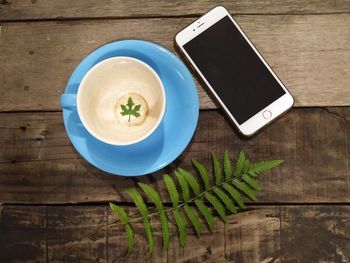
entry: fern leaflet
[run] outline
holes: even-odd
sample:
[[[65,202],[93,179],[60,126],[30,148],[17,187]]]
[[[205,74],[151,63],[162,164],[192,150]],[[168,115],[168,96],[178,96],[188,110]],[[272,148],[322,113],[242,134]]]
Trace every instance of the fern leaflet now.
[[[193,175],[189,172],[183,169],[179,168],[178,170],[183,176],[190,186],[196,196],[198,196],[200,194],[201,190],[199,185],[197,181]]]
[[[184,207],[184,209],[187,215],[194,227],[198,238],[199,236],[200,238],[201,230],[201,225],[199,221],[198,217],[195,213],[193,209],[187,204],[185,204]]]
[[[215,180],[215,184],[217,185],[221,183],[222,177],[221,165],[218,159],[215,154],[216,153],[212,153],[213,168]]]
[[[156,192],[154,188],[146,184],[142,183],[137,183],[140,187],[148,196],[156,206],[160,214],[161,226],[162,230],[163,242],[163,251],[167,250],[168,249],[170,236],[169,231],[169,225],[167,216],[164,211],[164,207],[160,197],[158,193]]]
[[[192,159],[192,162],[197,169],[203,181],[205,190],[208,190],[210,186],[210,182],[208,172],[206,168],[200,163],[194,159]]]
[[[239,154],[239,155],[236,166],[235,174],[236,176],[240,176],[242,172],[244,163],[245,163],[245,159],[246,159],[245,155],[243,151],[242,150]]]
[[[237,213],[237,211],[236,207],[235,207],[233,202],[229,196],[223,191],[219,188],[215,188],[214,191],[216,195],[220,198],[223,204],[225,204],[226,208],[232,213]]]
[[[213,216],[210,211],[208,207],[204,204],[202,200],[198,199],[197,199],[194,201],[199,210],[204,217],[208,226],[210,231],[212,232],[213,230],[214,224],[214,220]]]
[[[205,194],[206,199],[210,202],[217,212],[223,221],[226,222],[226,218],[225,209],[223,205],[221,203],[215,196],[208,192]]]
[[[245,173],[242,177],[243,181],[245,181],[249,186],[258,191],[260,191],[262,188],[256,181],[255,179],[246,174]]]
[[[244,207],[244,202],[242,198],[240,193],[231,185],[227,183],[226,182],[223,186],[225,190],[229,193],[235,202],[243,209]]]
[[[186,180],[183,175],[179,172],[175,171],[175,174],[179,182],[182,192],[183,199],[186,204],[189,201],[190,197],[190,193],[188,184]]]
[[[237,187],[240,191],[247,195],[251,200],[256,201],[257,201],[257,199],[255,194],[251,188],[248,185],[241,181],[237,179],[236,179],[232,181],[232,184]]]
[[[182,247],[184,247],[187,243],[186,225],[186,223],[182,216],[181,216],[178,208],[175,208],[173,211],[173,213],[177,226],[179,234],[179,242]]]
[[[171,200],[173,204],[173,207],[177,207],[179,202],[179,196],[174,180],[167,174],[163,176],[163,179],[169,194]]]
[[[265,161],[259,162],[257,163],[252,165],[250,170],[249,172],[253,174],[258,175],[269,170],[278,166],[284,162],[283,160],[267,160],[269,161]]]
[[[224,169],[225,179],[226,181],[232,178],[233,174],[233,170],[231,161],[227,150],[225,150],[224,155]]]

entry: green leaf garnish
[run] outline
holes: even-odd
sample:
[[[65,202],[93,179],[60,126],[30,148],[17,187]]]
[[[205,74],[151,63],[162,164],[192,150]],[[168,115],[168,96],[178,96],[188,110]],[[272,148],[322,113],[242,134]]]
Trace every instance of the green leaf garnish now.
[[[135,104],[132,99],[133,98],[129,97],[126,105],[121,105],[122,112],[121,110],[120,114],[123,116],[129,115],[128,122],[130,122],[130,117],[132,116],[136,117],[140,117],[140,113],[139,112],[141,108],[141,106],[140,104],[133,107]]]

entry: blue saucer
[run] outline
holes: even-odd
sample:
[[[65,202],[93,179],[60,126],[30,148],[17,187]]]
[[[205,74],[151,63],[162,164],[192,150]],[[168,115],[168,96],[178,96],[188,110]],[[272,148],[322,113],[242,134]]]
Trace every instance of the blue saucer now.
[[[171,52],[156,44],[139,40],[124,40],[110,43],[98,48],[86,57],[77,67],[68,82],[65,93],[77,93],[80,82],[91,67],[105,59],[117,56],[127,56],[136,58],[146,63],[154,69],[161,79],[165,88],[167,105],[164,117],[160,125],[152,135],[143,141],[129,146],[114,146],[97,140],[85,129],[80,120],[76,109],[63,109],[64,124],[69,138],[76,150],[90,163],[100,169],[112,174],[126,176],[135,176],[148,174],[163,168],[174,160],[182,153],[189,143],[194,133],[197,124],[199,112],[199,99],[195,84],[190,73],[183,63]]]

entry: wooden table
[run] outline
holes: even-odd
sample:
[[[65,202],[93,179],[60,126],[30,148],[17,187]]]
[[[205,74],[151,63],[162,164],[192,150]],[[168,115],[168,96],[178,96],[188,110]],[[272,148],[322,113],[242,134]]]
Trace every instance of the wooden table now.
[[[231,262],[350,262],[350,256],[350,53],[350,0],[228,1],[154,1],[31,0],[0,0],[0,252],[0,262]],[[198,126],[192,142],[183,154],[167,168],[150,176],[130,179],[106,174],[89,165],[72,147],[66,135],[59,105],[59,98],[72,71],[87,54],[104,43],[117,39],[134,38],[154,41],[174,51],[174,34],[217,3],[227,7],[295,97],[296,107],[259,134],[249,140],[241,139],[198,84],[201,109]],[[242,149],[254,160],[280,158],[285,160],[285,164],[261,177],[260,181],[265,189],[258,195],[259,203],[250,203],[244,212],[229,217],[225,225],[218,219],[213,235],[206,231],[200,240],[190,231],[189,244],[186,248],[179,248],[175,230],[169,251],[162,255],[160,233],[156,231],[156,249],[150,259],[145,258],[146,248],[141,226],[136,229],[138,245],[128,259],[123,259],[127,244],[123,230],[109,229],[82,241],[81,237],[98,227],[116,219],[107,205],[111,200],[131,210],[135,208],[121,191],[140,181],[151,183],[162,192],[164,202],[169,202],[160,175],[165,172],[170,173],[179,165],[192,170],[189,158],[195,158],[209,165],[209,153],[213,150],[221,155],[225,148],[235,155]]]

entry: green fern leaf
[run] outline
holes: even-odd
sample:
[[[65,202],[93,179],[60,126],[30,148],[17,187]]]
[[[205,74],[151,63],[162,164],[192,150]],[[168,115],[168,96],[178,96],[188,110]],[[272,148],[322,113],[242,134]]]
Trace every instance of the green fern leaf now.
[[[235,174],[236,176],[240,176],[242,172],[244,163],[245,163],[246,158],[244,153],[242,150],[239,154],[239,155],[236,166]]]
[[[242,171],[243,173],[244,174],[248,172],[250,167],[250,162],[247,158],[244,163]]]
[[[210,211],[208,207],[201,201],[203,200],[197,199],[194,201],[199,210],[205,219],[210,231],[212,232],[213,230],[214,224],[214,220],[213,216]]]
[[[179,182],[182,191],[183,201],[187,203],[189,201],[190,197],[190,193],[188,184],[186,180],[182,174],[176,171],[175,170],[175,174]]]
[[[220,184],[222,179],[222,170],[221,165],[219,161],[214,152],[212,152],[213,169],[214,172],[215,182],[216,185]]]
[[[249,170],[249,174],[253,176],[255,175],[256,176],[262,173],[274,168],[278,166],[285,161],[283,160],[270,160],[266,161],[263,161],[252,165]]]
[[[132,197],[132,198],[142,217],[147,217],[149,213],[148,209],[142,197],[138,191],[134,188],[132,188],[125,191]]]
[[[226,182],[223,186],[225,189],[231,196],[235,201],[242,209],[245,208],[243,198],[242,199],[241,195],[234,187],[227,183]]]
[[[131,225],[132,224],[127,224],[126,223],[125,228],[127,234],[128,242],[128,250],[127,255],[129,255],[131,251],[134,246],[135,242],[135,236],[134,231]]]
[[[162,231],[163,245],[163,251],[164,253],[167,249],[168,250],[170,238],[170,235],[169,224],[167,216],[165,212],[163,212],[160,214],[161,226]]]
[[[197,196],[199,195],[201,191],[200,186],[194,176],[189,172],[183,169],[179,168],[178,170],[183,176],[186,180],[192,189],[195,195]]]
[[[197,169],[199,173],[202,178],[204,184],[205,190],[208,190],[210,188],[210,184],[208,172],[207,170],[201,163],[194,159],[192,159],[192,163],[194,164]]]
[[[182,216],[181,215],[178,209],[177,208],[173,210],[173,214],[176,222],[179,234],[179,242],[182,247],[184,247],[187,243],[186,225],[186,223]]]
[[[139,187],[143,190],[156,206],[160,214],[161,226],[162,230],[163,244],[163,251],[167,250],[169,243],[170,235],[168,219],[164,211],[164,207],[160,197],[158,193],[156,192],[154,188],[146,184],[142,183],[138,183]]]
[[[160,212],[164,211],[164,209],[163,204],[159,195],[153,187],[149,185],[139,182],[138,185],[146,194],[156,206],[159,211]]]
[[[135,242],[134,233],[133,229],[130,223],[129,222],[129,218],[124,209],[123,208],[112,203],[109,203],[111,209],[118,217],[121,221],[125,228],[127,234],[128,242],[128,251],[127,255],[128,255],[134,246]]]
[[[173,204],[173,207],[177,207],[179,203],[179,196],[174,180],[167,174],[163,176],[163,179],[166,186],[171,200]]]
[[[245,173],[242,177],[243,180],[251,187],[256,190],[260,191],[262,188],[256,181],[255,179],[246,174]]]
[[[150,256],[154,248],[154,238],[153,233],[149,219],[146,217],[145,216],[143,223],[144,221],[144,226],[147,240],[148,252],[148,256]]]
[[[257,201],[256,195],[255,194],[251,188],[248,185],[241,181],[237,179],[236,179],[232,181],[232,184],[236,187],[242,192],[248,196],[251,200],[256,201]]]
[[[225,192],[218,188],[215,188],[214,191],[216,195],[220,198],[223,204],[227,207],[230,212],[236,214],[237,212],[237,210],[234,204],[230,198]]]
[[[195,213],[191,207],[187,204],[185,204],[184,207],[184,209],[187,215],[194,227],[198,238],[199,236],[200,238],[201,230],[201,225],[197,215]]]
[[[227,150],[225,150],[224,155],[224,168],[225,180],[228,180],[232,178],[233,174],[233,170],[231,161]]]
[[[127,224],[129,222],[129,218],[127,214],[123,208],[110,202],[109,204],[112,211],[116,214],[123,224]]]
[[[141,195],[135,188],[132,188],[127,190],[127,192],[132,198],[135,204],[143,218],[144,226],[147,239],[148,253],[149,256],[152,252],[154,247],[154,239],[152,229],[148,218],[149,212],[147,207]]]
[[[218,199],[213,195],[208,192],[203,196],[210,202],[217,212],[223,221],[226,222],[226,218],[225,209],[224,207]]]
[[[249,170],[247,173],[249,175],[253,177],[257,177],[258,175],[258,174],[254,172]],[[251,167],[252,167],[252,166],[251,165]]]

